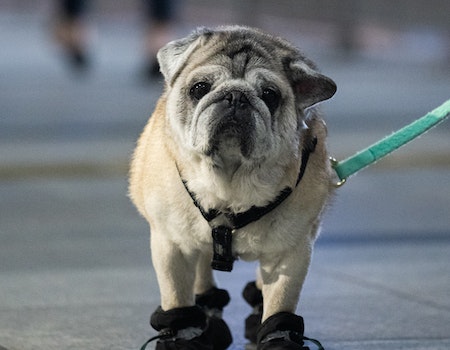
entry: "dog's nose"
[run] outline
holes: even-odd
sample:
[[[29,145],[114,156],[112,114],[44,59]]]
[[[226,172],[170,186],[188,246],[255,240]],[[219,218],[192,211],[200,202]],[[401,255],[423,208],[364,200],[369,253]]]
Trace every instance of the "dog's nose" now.
[[[249,101],[244,93],[239,91],[232,91],[225,96],[224,100],[228,102],[228,107],[233,107],[239,109],[246,109],[249,105]]]

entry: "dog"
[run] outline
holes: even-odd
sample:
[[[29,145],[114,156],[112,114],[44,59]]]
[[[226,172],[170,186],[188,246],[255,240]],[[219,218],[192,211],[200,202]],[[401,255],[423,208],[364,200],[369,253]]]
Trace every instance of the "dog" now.
[[[255,310],[246,320],[245,336],[260,349],[303,349],[303,318],[294,314],[308,269],[322,214],[333,189],[333,174],[326,148],[326,127],[315,104],[332,97],[337,89],[333,80],[319,73],[315,65],[288,41],[249,27],[227,26],[214,29],[200,28],[185,38],[168,43],[158,54],[160,68],[165,80],[165,90],[138,141],[130,167],[129,194],[139,212],[150,223],[152,259],[161,293],[161,304],[151,316],[151,324],[160,334],[155,349],[226,349],[232,342],[231,332],[220,314],[229,301],[228,291],[218,288],[213,276],[213,269],[231,271],[234,259],[260,261],[256,280],[245,287],[243,296]]]

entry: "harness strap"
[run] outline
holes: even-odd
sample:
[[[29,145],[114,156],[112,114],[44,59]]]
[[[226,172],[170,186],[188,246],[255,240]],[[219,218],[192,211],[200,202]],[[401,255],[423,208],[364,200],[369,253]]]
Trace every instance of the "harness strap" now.
[[[207,211],[199,204],[194,193],[189,189],[185,180],[182,180],[185,188],[189,194],[195,206],[197,207],[204,218],[210,224],[221,215],[226,218],[226,226],[228,226],[232,229],[239,229],[257,220],[274,209],[284,201],[292,192],[292,188],[287,187],[281,191],[279,195],[270,203],[263,207],[252,206],[251,208],[244,212],[239,213],[223,212],[216,209],[211,209]]]
[[[212,268],[221,271],[232,271],[235,258],[232,253],[232,232],[258,220],[276,208],[292,193],[293,189],[289,187],[284,188],[275,199],[265,206],[261,207],[257,206],[253,206],[246,211],[241,213],[225,212],[215,209],[205,210],[196,199],[196,195],[188,188],[187,181],[182,178],[178,168],[183,185],[190,196],[195,206],[197,207],[204,218],[210,225],[212,229],[213,247],[214,256],[213,254]],[[317,138],[313,137],[306,140],[302,152],[302,158],[298,176],[295,187],[299,184],[304,175],[311,153],[313,153],[317,144]]]

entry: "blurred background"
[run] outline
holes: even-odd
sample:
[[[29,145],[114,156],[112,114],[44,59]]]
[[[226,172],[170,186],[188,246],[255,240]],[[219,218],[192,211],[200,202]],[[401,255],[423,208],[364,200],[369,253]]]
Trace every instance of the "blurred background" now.
[[[0,349],[71,348],[75,349],[106,348],[110,349],[137,348],[151,332],[146,320],[158,303],[158,292],[148,250],[148,227],[127,199],[127,167],[134,145],[164,86],[154,57],[158,48],[169,40],[184,36],[196,27],[224,24],[244,24],[258,27],[291,40],[317,62],[322,72],[337,81],[338,93],[322,107],[329,130],[329,152],[341,160],[430,111],[450,97],[450,2],[446,0],[344,0],[340,1],[256,0],[209,1],[204,0],[142,1],[91,0],[79,2],[43,0],[0,0]],[[433,339],[434,349],[449,348],[450,320],[450,254],[450,125],[447,121],[375,166],[360,173],[339,190],[325,218],[309,283],[304,293],[305,305],[300,311],[310,319],[312,334],[328,341],[328,348],[385,348],[385,339]],[[230,310],[241,314],[240,290],[251,275],[256,265],[239,264],[235,273],[218,277],[237,300]],[[243,348],[242,319],[236,320],[227,314],[236,333],[234,349]],[[396,319],[387,324],[379,321],[389,317],[389,307],[400,309]],[[373,327],[374,316],[380,328]],[[418,331],[413,324],[424,325]],[[360,346],[366,340],[371,347]]]

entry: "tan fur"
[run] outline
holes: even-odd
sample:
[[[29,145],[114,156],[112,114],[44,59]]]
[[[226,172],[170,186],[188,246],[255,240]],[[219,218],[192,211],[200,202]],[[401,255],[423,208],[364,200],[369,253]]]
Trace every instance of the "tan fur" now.
[[[163,49],[160,55],[161,66],[167,82],[166,89],[138,142],[131,166],[129,195],[140,212],[150,223],[152,257],[161,293],[161,305],[164,310],[194,305],[194,295],[203,292],[216,285],[210,266],[212,251],[211,228],[201,215],[182,183],[181,175],[204,208],[231,209],[243,212],[254,205],[265,206],[286,186],[294,188],[293,193],[278,207],[257,221],[233,232],[233,252],[243,260],[259,260],[260,266],[258,285],[262,287],[264,298],[263,320],[280,311],[294,312],[308,268],[313,247],[320,224],[320,218],[332,188],[332,174],[326,149],[326,126],[313,108],[304,112],[297,101],[298,97],[291,84],[281,67],[275,62],[269,69],[281,87],[284,99],[277,116],[281,120],[267,144],[254,145],[251,156],[247,158],[229,152],[228,148],[219,150],[224,163],[215,163],[196,146],[196,141],[185,138],[187,125],[180,122],[180,116],[198,119],[198,127],[188,134],[195,138],[207,134],[201,120],[215,117],[208,111],[214,107],[216,102],[200,102],[196,109],[187,109],[188,98],[182,96],[191,77],[209,65],[200,57],[205,57],[204,50],[211,56],[221,44],[219,39],[214,40],[214,34],[211,38],[200,35],[191,37],[181,43],[187,47],[182,51],[180,43]],[[260,81],[248,74],[243,78],[229,78],[227,64],[223,63],[225,75],[208,97],[228,89],[242,89],[251,101],[255,118],[270,119],[264,106],[252,89]],[[304,176],[299,185],[295,185],[300,166],[302,150],[305,142],[309,142],[316,136],[318,140],[315,152],[311,154]],[[281,39],[269,37],[259,38],[260,33],[243,28],[222,29],[225,34],[233,30],[248,31],[258,45],[258,40],[272,40],[277,43]],[[176,49],[185,55],[178,61],[174,58],[168,63],[166,57],[169,53],[178,57]],[[296,51],[282,41],[283,53]],[[237,160],[238,165],[230,172],[225,167]],[[261,132],[268,130],[263,124],[254,126]],[[258,149],[267,149],[263,158],[258,153]],[[204,112],[199,112],[201,103],[205,103]],[[293,130],[291,125],[300,127],[300,131]],[[254,136],[256,143],[264,142]],[[301,123],[306,123],[307,128],[301,128]],[[309,62],[307,68],[314,72]],[[238,141],[231,141],[231,148]],[[240,64],[237,59],[232,64]],[[252,65],[247,72],[252,72]]]

